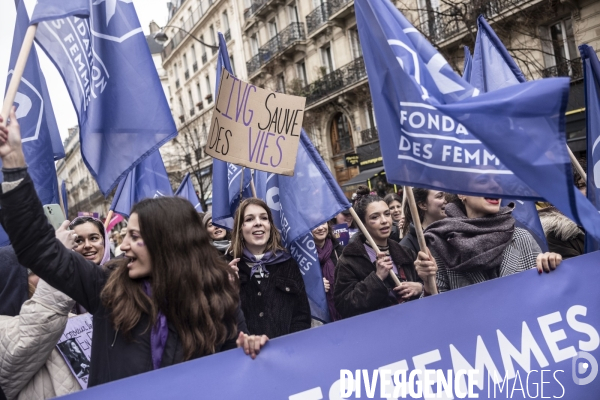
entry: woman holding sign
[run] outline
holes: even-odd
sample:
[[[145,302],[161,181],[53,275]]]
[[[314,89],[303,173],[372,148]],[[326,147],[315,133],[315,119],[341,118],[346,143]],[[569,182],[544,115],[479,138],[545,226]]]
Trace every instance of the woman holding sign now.
[[[271,209],[262,200],[255,198],[248,198],[241,203],[235,216],[232,238],[232,249],[233,255],[229,252],[230,266],[239,270],[240,298],[242,308],[250,333],[273,338],[310,328],[311,324],[310,309],[303,279],[298,265],[281,243],[281,235],[274,224]]]
[[[381,252],[379,257],[366,240],[364,234],[360,233],[346,246],[336,267],[334,300],[336,308],[343,318],[347,318],[419,298],[431,292],[422,282],[427,282],[428,275],[435,272],[434,263],[429,260],[427,266],[432,267],[431,271],[423,273],[420,277],[413,262],[416,256],[391,239],[392,221],[390,210],[385,201],[377,195],[370,195],[368,187],[360,186],[358,190],[354,209]],[[401,282],[400,286],[395,286],[391,273],[396,274]]]
[[[4,179],[0,201],[2,224],[12,243],[20,263],[85,307],[94,317],[89,387],[161,368],[235,347],[236,343],[254,357],[266,339],[244,335],[245,324],[238,307],[239,301],[237,291],[229,278],[229,269],[209,240],[196,211],[189,201],[171,196],[144,200],[133,207],[122,248],[125,252],[124,258],[114,260],[103,267],[66,248],[55,239],[53,230],[46,220],[25,162],[17,118],[13,107],[8,127],[4,127],[0,118],[0,155],[2,159]]]
[[[446,218],[431,224],[425,234],[428,246],[436,259],[438,267],[437,284],[440,292],[451,290],[520,272],[528,269],[537,268],[539,273],[552,271],[562,262],[562,257],[555,253],[541,253],[541,249],[528,231],[516,227],[512,212],[513,207],[500,207],[500,199],[459,195],[453,197],[445,207]]]

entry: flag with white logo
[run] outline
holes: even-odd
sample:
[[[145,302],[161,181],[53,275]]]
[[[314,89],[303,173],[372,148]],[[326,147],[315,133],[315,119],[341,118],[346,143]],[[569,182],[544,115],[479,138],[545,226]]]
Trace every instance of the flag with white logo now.
[[[36,40],[56,66],[63,78],[78,116],[82,158],[106,197],[118,183],[134,167],[163,144],[178,134],[143,32],[131,0],[39,0],[34,10],[31,23],[38,23]]]
[[[203,212],[202,205],[201,207],[200,201],[197,195],[192,182],[190,173],[188,172],[185,176],[176,192],[175,191],[175,196],[186,198],[193,205],[197,212]]]
[[[525,76],[491,27],[481,15],[478,19],[478,30],[473,57],[468,73],[462,76],[466,81],[484,93],[521,83],[526,81]],[[514,203],[515,207],[512,214],[518,227],[525,229],[529,231],[544,253],[549,251],[546,239],[534,201],[515,200]],[[506,206],[513,201],[503,199],[501,205]],[[469,49],[465,48],[465,56]]]
[[[136,166],[119,184],[112,202],[110,209],[128,218],[132,207],[141,200],[148,198],[154,198],[168,196],[173,196],[173,192],[160,152],[157,150]]]
[[[483,94],[455,73],[440,53],[415,29],[389,0],[355,0],[357,21],[380,135],[383,160],[388,181],[397,184],[423,187],[476,196],[536,200],[544,198],[577,223],[583,225],[587,233],[600,239],[600,216],[591,203],[574,187],[571,165],[566,146],[565,117],[569,87],[569,78],[553,78],[514,85]]]

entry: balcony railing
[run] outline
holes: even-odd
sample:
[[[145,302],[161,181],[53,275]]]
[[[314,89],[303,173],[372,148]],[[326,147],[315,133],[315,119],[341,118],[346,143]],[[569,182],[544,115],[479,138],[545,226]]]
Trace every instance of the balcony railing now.
[[[246,20],[252,17],[263,5],[267,3],[267,0],[253,0],[250,6],[244,10],[244,19]]]
[[[191,108],[189,112],[191,118],[192,117],[195,115],[195,108]]]
[[[331,15],[335,14],[336,13],[345,6],[350,3],[354,1],[355,0],[331,0],[332,10]]]
[[[306,17],[307,35],[314,31],[328,21],[329,18],[332,14],[332,4],[329,2],[324,2],[318,6],[310,13]]]
[[[364,61],[363,57],[360,57],[306,86],[302,90],[303,94],[307,99],[306,104],[308,105],[316,102],[323,98],[349,86],[367,77]]]
[[[247,66],[248,74],[250,75],[257,71],[261,66],[269,62],[276,56],[295,42],[305,39],[304,28],[304,24],[295,22],[289,25],[280,32],[259,49],[259,53],[247,62]]]
[[[193,72],[197,72],[198,68],[198,64],[196,60],[193,64]]]
[[[186,70],[184,74],[185,80],[188,80],[190,76],[189,70]]]
[[[175,82],[176,89],[177,88],[181,87],[180,86],[180,82],[178,78]]]
[[[204,65],[207,61],[207,53],[203,53],[201,57],[202,62]]]
[[[218,51],[218,47],[215,47],[211,48],[212,55],[215,55]],[[217,46],[214,42],[213,45],[213,46]]]
[[[203,102],[201,101],[197,103],[196,102],[196,106],[197,106],[199,111],[202,111],[204,107],[203,104]]]
[[[181,27],[184,30],[190,32],[199,21],[208,11],[215,1],[213,0],[200,0],[200,4],[183,23]],[[162,52],[163,60],[169,57],[175,49],[188,35],[188,34],[180,30],[178,30],[172,37],[168,44],[167,43]]]
[[[372,127],[374,128],[371,128],[360,131],[360,135],[362,143],[366,143],[378,140],[378,132],[376,127]]]
[[[227,42],[231,40],[231,33],[230,29],[227,29],[225,33],[224,32],[224,37],[226,41]]]
[[[474,21],[479,15],[483,14],[487,20],[503,12],[530,0],[489,0],[485,1],[477,0],[471,0],[466,3],[461,3],[461,9],[451,7],[433,12],[433,18],[426,21],[421,24],[421,31],[426,35],[434,42],[439,42],[450,38],[466,28],[463,18]],[[466,11],[463,9],[466,5]]]
[[[564,60],[556,64],[555,66],[547,68],[542,71],[542,77],[569,77],[573,80],[578,80],[583,78],[583,74],[582,63],[580,58],[569,60]]]

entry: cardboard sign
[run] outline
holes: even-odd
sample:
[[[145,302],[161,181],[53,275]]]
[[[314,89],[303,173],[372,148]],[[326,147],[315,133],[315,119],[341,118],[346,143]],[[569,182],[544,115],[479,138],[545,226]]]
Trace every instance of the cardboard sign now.
[[[82,389],[86,389],[88,384],[91,354],[92,336],[93,331],[91,314],[87,313],[69,319],[64,332],[58,342],[57,347],[65,360],[71,371],[81,385]]]
[[[293,176],[303,119],[306,98],[293,96],[268,91],[237,79],[223,68],[216,102],[205,152],[216,159],[255,169],[284,175]]]

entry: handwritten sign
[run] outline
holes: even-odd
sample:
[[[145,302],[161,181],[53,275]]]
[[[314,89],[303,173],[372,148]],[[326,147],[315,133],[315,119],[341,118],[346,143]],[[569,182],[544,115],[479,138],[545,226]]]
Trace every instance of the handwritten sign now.
[[[304,114],[305,98],[277,93],[262,89],[238,79],[223,69],[216,102],[205,152],[215,158],[228,162],[260,170],[284,175],[293,176],[295,164]]]
[[[92,325],[92,318],[91,314],[87,313],[76,317],[69,318],[65,330],[58,343],[57,347],[65,360],[71,371],[81,385],[82,389],[86,389],[88,384],[93,330]]]

